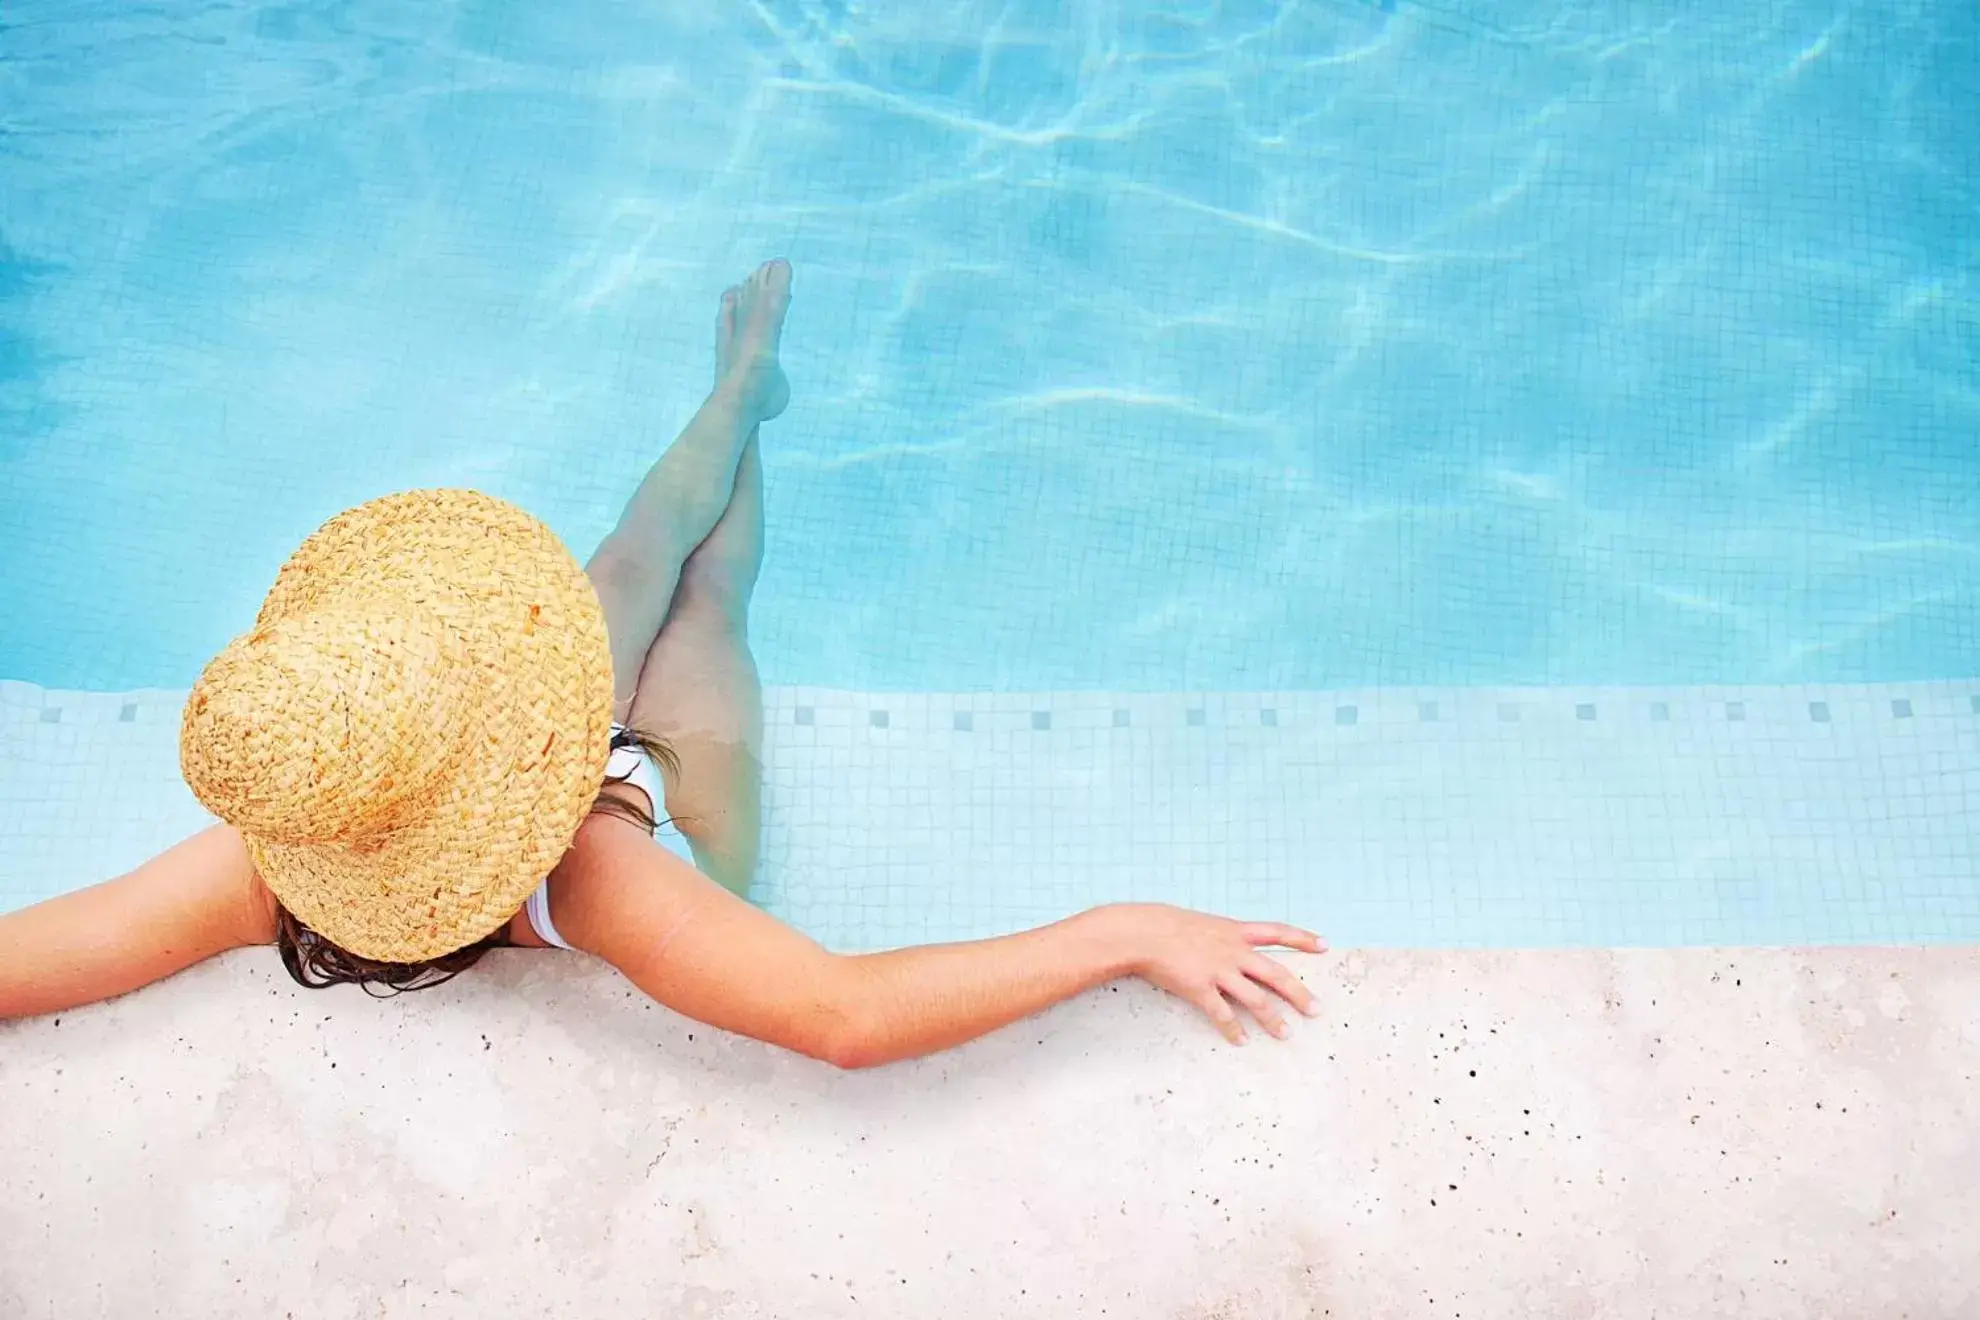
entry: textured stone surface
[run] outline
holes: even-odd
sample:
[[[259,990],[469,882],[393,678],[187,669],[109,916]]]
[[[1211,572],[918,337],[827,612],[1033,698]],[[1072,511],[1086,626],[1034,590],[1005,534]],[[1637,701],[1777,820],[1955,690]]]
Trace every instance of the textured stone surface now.
[[[947,1057],[847,1076],[682,1022],[574,956],[507,952],[454,986],[391,1002],[290,988],[271,955],[245,952],[111,1005],[0,1030],[0,1316],[480,1317],[565,1315],[1014,1317],[1767,1316],[1944,1317],[1980,1315],[1980,953],[1941,951],[1344,954],[1304,964],[1328,1008],[1290,1044],[1224,1048],[1183,1009],[1134,984],[1105,991]]]

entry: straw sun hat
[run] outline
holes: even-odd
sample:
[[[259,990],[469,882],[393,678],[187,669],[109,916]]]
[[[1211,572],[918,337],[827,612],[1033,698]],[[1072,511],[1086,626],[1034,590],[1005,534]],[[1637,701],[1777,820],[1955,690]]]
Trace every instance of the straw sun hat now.
[[[286,908],[315,932],[351,953],[382,961],[419,962],[473,943],[505,923],[566,850],[599,790],[608,755],[614,684],[605,621],[597,596],[579,564],[546,526],[510,504],[470,491],[434,490],[390,496],[338,515],[311,536],[282,567],[251,632],[235,640],[203,671],[184,708],[180,744],[182,773],[201,803],[241,832],[263,881]]]

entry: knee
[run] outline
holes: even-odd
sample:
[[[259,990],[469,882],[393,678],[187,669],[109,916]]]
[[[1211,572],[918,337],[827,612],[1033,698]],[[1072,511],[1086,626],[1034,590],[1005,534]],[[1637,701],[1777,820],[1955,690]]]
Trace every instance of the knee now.
[[[658,557],[633,546],[608,542],[598,550],[585,569],[601,598],[609,602],[650,600],[671,589],[673,584],[667,581],[672,567]]]
[[[690,558],[682,570],[677,596],[678,606],[683,609],[707,612],[736,627],[745,623],[750,599],[760,569],[760,555],[745,552],[711,553],[711,547],[705,547]]]

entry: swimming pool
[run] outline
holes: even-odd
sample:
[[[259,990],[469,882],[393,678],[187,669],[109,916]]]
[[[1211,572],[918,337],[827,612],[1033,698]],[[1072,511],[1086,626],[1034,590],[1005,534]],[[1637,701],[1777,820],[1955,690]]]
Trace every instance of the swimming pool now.
[[[1636,943],[1980,938],[1980,382],[1980,15],[1956,3],[1647,14],[1629,5],[950,5],[888,11],[843,3],[556,13],[522,5],[112,7],[48,0],[0,16],[0,244],[0,552],[11,616],[1,636],[0,905],[87,881],[189,821],[168,749],[175,692],[247,617],[283,554],[329,512],[396,487],[468,483],[531,507],[583,552],[704,388],[715,294],[764,253],[788,253],[799,279],[785,350],[797,397],[765,459],[771,540],[753,631],[773,706],[768,904],[842,944],[977,933],[1105,897],[1153,896],[1295,916],[1368,943]]]

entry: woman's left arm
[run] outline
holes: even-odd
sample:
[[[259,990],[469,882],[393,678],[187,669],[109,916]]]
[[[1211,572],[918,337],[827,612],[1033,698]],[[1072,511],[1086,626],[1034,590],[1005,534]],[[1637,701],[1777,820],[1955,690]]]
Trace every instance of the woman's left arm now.
[[[1258,951],[1274,944],[1318,953],[1323,945],[1312,933],[1272,923],[1248,923],[1151,904],[1098,908],[1037,929],[991,939],[855,955],[834,954],[708,879],[623,820],[593,814],[552,877],[553,921],[575,946],[606,959],[655,1000],[691,1018],[847,1068],[862,1068],[922,1055],[961,1044],[1120,976],[1137,975],[1199,1007],[1235,1044],[1244,1041],[1239,1006],[1275,1036],[1285,1034],[1282,1007],[1314,1012],[1313,996],[1288,969]]]
[[[226,950],[274,940],[274,912],[237,830],[218,824],[186,840],[122,876],[0,917],[0,1019],[39,1015],[109,998],[161,979]]]

